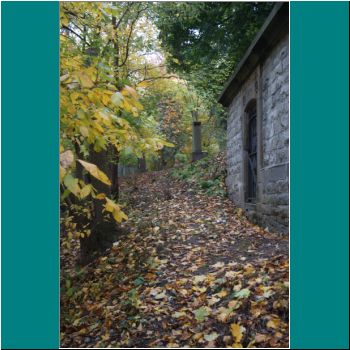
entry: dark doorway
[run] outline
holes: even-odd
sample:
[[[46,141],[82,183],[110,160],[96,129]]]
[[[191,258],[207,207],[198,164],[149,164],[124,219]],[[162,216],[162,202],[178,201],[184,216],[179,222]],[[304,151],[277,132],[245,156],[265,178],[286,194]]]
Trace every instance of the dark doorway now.
[[[251,203],[256,201],[257,193],[257,119],[256,104],[254,100],[247,110],[247,147],[246,147],[248,155],[247,164],[247,185],[246,192],[247,196],[246,201]]]

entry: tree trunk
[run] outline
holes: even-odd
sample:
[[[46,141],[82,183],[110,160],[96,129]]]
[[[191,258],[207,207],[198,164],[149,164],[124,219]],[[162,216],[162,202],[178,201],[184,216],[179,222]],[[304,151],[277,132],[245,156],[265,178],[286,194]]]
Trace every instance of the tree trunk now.
[[[119,178],[118,171],[119,153],[114,146],[111,146],[109,150],[110,166],[110,171],[109,169],[111,182],[112,183],[111,188],[111,195],[114,200],[118,200],[119,196]]]
[[[80,240],[81,246],[81,263],[85,264],[92,260],[101,253],[112,246],[117,237],[118,227],[114,219],[109,216],[104,215],[103,211],[104,207],[104,200],[93,199],[93,215],[91,229],[91,233],[89,237]],[[106,185],[91,176],[91,183],[98,193],[104,193],[115,200],[119,198],[118,165],[119,155],[114,146],[110,146],[107,151],[96,152],[91,149],[90,154],[90,161],[105,173],[111,181],[111,186]],[[116,85],[119,88],[119,46],[117,34],[116,32],[113,41],[113,47],[115,51],[114,64],[114,74]],[[115,16],[112,16],[112,24],[115,28],[117,23]]]
[[[146,159],[144,154],[141,159],[140,157],[138,160],[138,168],[139,172],[146,172]]]
[[[93,201],[93,209],[91,225],[91,233],[88,237],[80,239],[80,263],[84,265],[88,263],[97,257],[107,249],[111,247],[113,243],[116,239],[118,234],[118,228],[116,222],[108,214],[103,212],[105,200],[95,199]],[[107,151],[96,152],[91,149],[90,152],[90,158],[89,160],[105,173],[111,179],[111,175],[108,153]],[[91,178],[91,183],[98,193],[105,193],[109,198],[111,195],[111,187],[92,177]]]

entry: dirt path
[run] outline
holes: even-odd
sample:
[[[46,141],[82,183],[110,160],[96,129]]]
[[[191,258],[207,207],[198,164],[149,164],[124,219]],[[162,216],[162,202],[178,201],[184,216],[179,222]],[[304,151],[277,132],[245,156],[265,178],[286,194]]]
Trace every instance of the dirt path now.
[[[190,188],[187,183],[172,180],[168,171],[138,175],[131,181],[121,181],[122,198],[127,198],[130,207],[129,220],[123,227],[130,233],[116,242],[111,253],[81,272],[75,272],[74,284],[78,285],[82,295],[62,302],[64,308],[73,310],[63,314],[62,347],[226,347],[288,347],[288,240],[268,233],[247,221],[240,211],[227,198],[203,195]],[[71,322],[67,321],[67,314],[71,316]]]

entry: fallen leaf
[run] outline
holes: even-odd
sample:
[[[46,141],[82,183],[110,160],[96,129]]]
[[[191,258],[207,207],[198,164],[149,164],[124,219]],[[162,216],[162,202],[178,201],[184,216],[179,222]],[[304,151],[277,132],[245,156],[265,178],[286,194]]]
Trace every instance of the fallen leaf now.
[[[155,294],[155,299],[157,299],[157,300],[166,298],[166,294],[167,293],[164,292],[160,293],[156,295]]]
[[[241,304],[241,302],[237,300],[232,300],[228,303],[228,307],[233,309],[234,310],[238,308],[239,308],[239,307]]]
[[[270,328],[274,329],[278,329],[280,325],[280,320],[276,318],[274,318],[270,320],[267,323],[267,327]]]
[[[254,338],[257,343],[265,342],[268,338],[267,335],[258,333],[254,336],[256,337]]]
[[[193,311],[194,314],[197,321],[199,322],[203,322],[206,317],[209,316],[211,309],[207,307],[202,307],[198,309]]]
[[[225,273],[225,277],[229,279],[232,279],[236,277],[236,272],[232,271],[229,271]]]
[[[213,332],[209,334],[204,336],[204,339],[209,342],[212,341],[216,340],[219,336],[219,334],[215,332]]]
[[[242,298],[246,298],[249,297],[250,293],[249,289],[243,289],[239,291],[234,293],[234,296],[240,299]]]
[[[215,294],[217,296],[221,298],[223,298],[228,295],[228,292],[225,290],[221,290],[219,293]]]
[[[228,321],[229,318],[232,314],[234,310],[233,308],[228,308],[220,307],[218,311],[220,311],[219,312],[216,317],[219,321],[224,323]]]
[[[235,343],[240,343],[243,337],[243,330],[244,328],[240,325],[236,323],[234,323],[230,325],[230,327],[231,333],[234,339]]]
[[[204,275],[198,275],[194,277],[193,282],[196,284],[198,284],[206,280],[206,276]]]
[[[225,263],[223,262],[217,262],[216,264],[212,265],[212,267],[217,268],[221,268],[225,266]]]

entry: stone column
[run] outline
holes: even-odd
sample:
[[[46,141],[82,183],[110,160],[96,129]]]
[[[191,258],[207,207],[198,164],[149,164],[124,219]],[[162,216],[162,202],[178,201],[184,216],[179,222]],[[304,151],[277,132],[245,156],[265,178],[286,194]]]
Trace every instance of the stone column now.
[[[200,160],[203,156],[201,141],[201,122],[197,121],[194,121],[192,127],[192,161]]]

